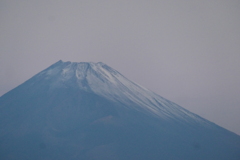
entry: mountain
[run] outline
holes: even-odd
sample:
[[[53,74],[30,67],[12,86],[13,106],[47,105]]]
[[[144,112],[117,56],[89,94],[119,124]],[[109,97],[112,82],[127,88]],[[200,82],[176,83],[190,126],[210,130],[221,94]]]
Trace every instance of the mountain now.
[[[65,62],[59,61],[44,70],[14,89],[0,97],[0,160],[7,160],[120,160],[213,160],[240,160],[240,136],[237,135],[191,112],[143,87],[129,80],[115,70],[103,63],[71,62]]]

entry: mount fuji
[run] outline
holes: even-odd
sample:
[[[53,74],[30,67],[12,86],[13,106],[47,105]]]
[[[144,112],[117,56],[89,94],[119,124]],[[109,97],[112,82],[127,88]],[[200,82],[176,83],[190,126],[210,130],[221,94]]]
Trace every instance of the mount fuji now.
[[[240,160],[240,136],[229,131],[193,113],[147,89],[129,80],[117,71],[103,63],[71,62],[58,61],[58,62],[45,69],[14,89],[0,97],[0,160],[37,160],[227,160]]]

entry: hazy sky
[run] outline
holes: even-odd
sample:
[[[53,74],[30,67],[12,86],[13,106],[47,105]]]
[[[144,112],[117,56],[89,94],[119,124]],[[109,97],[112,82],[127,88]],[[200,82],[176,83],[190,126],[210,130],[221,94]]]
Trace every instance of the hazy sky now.
[[[117,70],[131,80],[147,88],[197,114],[240,135],[240,24],[240,0],[234,0],[136,0],[41,0],[37,1],[27,0],[0,0],[0,95],[4,94],[42,70],[59,60],[80,62],[85,61],[97,62],[102,61]]]

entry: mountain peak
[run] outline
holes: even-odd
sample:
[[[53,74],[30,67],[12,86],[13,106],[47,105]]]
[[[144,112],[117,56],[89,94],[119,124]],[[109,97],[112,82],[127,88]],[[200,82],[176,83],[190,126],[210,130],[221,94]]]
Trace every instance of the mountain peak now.
[[[83,79],[85,76],[86,78],[87,71],[90,67],[93,68],[97,68],[100,66],[105,65],[101,62],[97,63],[89,62],[69,62],[71,61],[64,62],[61,60],[60,60],[38,74],[42,76],[43,75],[50,77],[58,75],[60,79],[61,78],[67,80],[73,76],[78,77],[76,78]],[[102,65],[99,65],[100,64]]]
[[[34,77],[36,78],[46,80],[48,80],[52,89],[55,88],[70,87],[79,88],[89,92],[93,92],[92,88],[97,88],[101,89],[102,87],[101,83],[107,83],[116,84],[118,80],[116,77],[118,77],[122,75],[120,73],[108,66],[102,62],[96,62],[98,63],[90,62],[69,62],[71,61],[64,62],[60,60],[41,72]],[[98,85],[98,87],[94,87],[94,85]],[[97,82],[97,84],[93,83]]]

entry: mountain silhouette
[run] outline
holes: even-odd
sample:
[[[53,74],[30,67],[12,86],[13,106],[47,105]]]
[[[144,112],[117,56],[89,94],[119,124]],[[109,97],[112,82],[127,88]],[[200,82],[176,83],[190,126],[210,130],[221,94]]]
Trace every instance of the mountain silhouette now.
[[[147,89],[129,80],[117,71],[103,63],[71,62],[65,62],[59,61],[34,76],[22,84],[0,97],[0,160],[37,160],[227,160],[240,160],[240,136],[229,131],[193,113]]]

